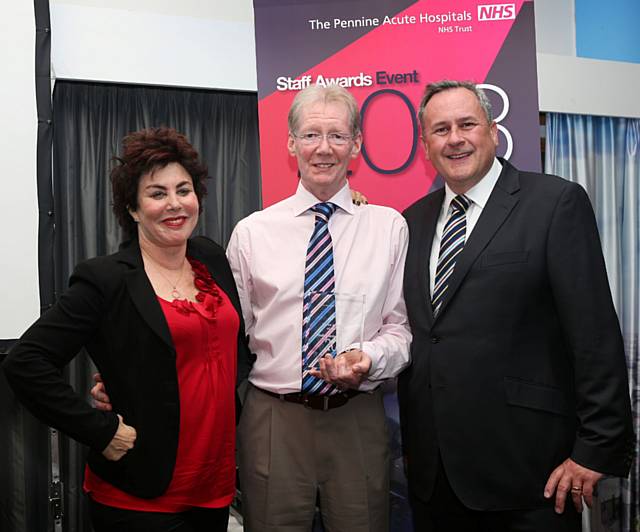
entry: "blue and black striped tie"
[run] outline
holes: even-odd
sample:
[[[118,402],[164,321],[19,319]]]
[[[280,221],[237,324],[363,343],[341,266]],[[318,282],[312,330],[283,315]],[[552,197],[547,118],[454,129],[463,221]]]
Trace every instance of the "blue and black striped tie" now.
[[[442,236],[436,270],[434,287],[431,300],[434,314],[435,317],[440,310],[448,285],[448,280],[454,269],[457,257],[464,247],[466,236],[466,212],[470,204],[470,200],[463,195],[458,195],[451,201],[451,207],[452,211],[445,225]]]
[[[306,260],[303,302],[302,351],[302,393],[324,395],[335,393],[338,388],[309,374],[309,370],[318,367],[320,358],[328,353],[334,358],[336,354],[336,346],[335,342],[336,328],[335,286],[332,239],[328,229],[328,221],[338,207],[334,204],[326,202],[317,204],[311,209],[315,214],[315,226],[308,247]]]

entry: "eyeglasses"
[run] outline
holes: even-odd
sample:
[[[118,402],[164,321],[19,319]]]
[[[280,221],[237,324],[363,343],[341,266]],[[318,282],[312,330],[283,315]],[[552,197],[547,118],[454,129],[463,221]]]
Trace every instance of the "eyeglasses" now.
[[[323,134],[312,132],[297,134],[291,134],[296,138],[300,140],[303,145],[312,146],[319,145],[325,137],[329,144],[337,146],[342,146],[346,144],[355,137],[352,135],[341,133],[333,133]]]

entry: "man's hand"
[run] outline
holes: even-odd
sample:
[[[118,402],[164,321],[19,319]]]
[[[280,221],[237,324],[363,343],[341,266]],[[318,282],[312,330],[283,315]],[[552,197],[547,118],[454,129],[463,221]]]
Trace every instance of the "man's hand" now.
[[[118,428],[112,440],[102,452],[102,453],[108,460],[117,461],[121,459],[134,445],[137,435],[136,430],[132,427],[125,424],[122,417],[123,416],[117,415],[119,422]]]
[[[560,513],[564,512],[565,502],[569,492],[577,511],[581,513],[583,509],[582,498],[590,509],[592,505],[594,492],[597,483],[603,475],[580,465],[568,458],[551,473],[544,490],[544,494],[545,498],[551,498],[555,491],[555,512]]]
[[[106,389],[100,373],[95,373],[93,376],[94,381],[96,384],[91,389],[90,393],[94,401],[94,407],[99,410],[104,411],[112,411],[112,406],[109,397],[106,392]]]
[[[319,362],[320,366],[320,370],[311,370],[311,374],[335,385],[342,389],[352,388],[357,389],[362,382],[366,379],[370,371],[372,362],[370,357],[362,351],[357,349],[353,349],[341,353],[334,358],[329,355],[325,355]]]

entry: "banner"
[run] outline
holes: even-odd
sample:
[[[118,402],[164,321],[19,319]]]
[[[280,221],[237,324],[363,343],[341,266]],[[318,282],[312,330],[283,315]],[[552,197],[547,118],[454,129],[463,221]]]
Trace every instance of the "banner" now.
[[[468,80],[482,84],[492,102],[500,139],[499,153],[523,170],[540,171],[541,167],[533,2],[520,0],[510,3],[488,3],[484,0],[422,0],[254,0],[255,16],[263,206],[268,206],[294,193],[297,186],[297,162],[287,152],[287,113],[295,94],[310,84],[338,84],[350,90],[360,105],[363,121],[363,154],[351,164],[351,187],[364,193],[372,203],[387,205],[402,210],[440,184],[435,171],[424,155],[421,145],[417,111],[426,84],[446,78]],[[396,396],[390,383],[385,399],[391,442],[391,531],[411,531],[401,450]]]
[[[254,0],[256,37],[260,135],[264,207],[293,194],[297,185],[295,160],[287,154],[287,111],[296,92],[312,83],[343,85],[353,93],[360,105],[363,116],[363,153],[352,165],[351,186],[367,195],[371,202],[403,209],[430,190],[436,173],[423,154],[416,114],[425,84],[445,78],[470,80],[484,85],[493,104],[500,132],[499,155],[505,156],[522,169],[539,171],[541,166],[538,109],[533,2],[520,0],[510,3],[494,4],[476,0],[459,0],[455,2],[390,0]]]

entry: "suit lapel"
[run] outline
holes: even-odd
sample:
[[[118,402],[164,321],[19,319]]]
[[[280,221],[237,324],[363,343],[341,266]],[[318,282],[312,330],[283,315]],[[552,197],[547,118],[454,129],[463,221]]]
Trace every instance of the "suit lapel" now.
[[[131,267],[125,275],[126,285],[134,305],[151,330],[163,340],[173,351],[174,347],[169,329],[165,317],[152,286],[146,274],[137,240],[133,240],[122,248],[117,259]]]
[[[425,207],[425,212],[423,223],[418,224],[420,232],[417,236],[419,244],[419,256],[421,260],[419,262],[421,269],[419,276],[421,292],[426,305],[426,313],[429,325],[433,322],[433,309],[431,303],[430,278],[430,261],[431,253],[438,217],[441,210],[445,195],[444,187],[431,194],[429,203]]]
[[[453,271],[448,281],[448,286],[438,317],[442,316],[449,302],[455,295],[465,277],[476,260],[505,221],[519,200],[518,194],[519,186],[518,171],[503,159],[499,160],[503,165],[503,169],[499,178],[463,250],[458,257]]]

